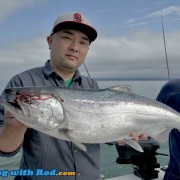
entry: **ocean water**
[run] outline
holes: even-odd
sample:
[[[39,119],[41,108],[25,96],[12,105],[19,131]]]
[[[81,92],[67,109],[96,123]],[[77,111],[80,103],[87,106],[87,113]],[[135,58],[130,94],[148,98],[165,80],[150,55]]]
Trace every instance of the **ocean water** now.
[[[116,159],[118,156],[115,146],[105,145],[107,144],[102,144],[101,147],[101,158],[100,156],[101,162],[101,174],[106,178],[115,177],[121,175],[127,174],[133,172],[133,169],[131,165],[121,165],[116,163]],[[136,94],[148,97],[155,99],[161,88],[165,83],[165,81],[98,81],[99,87],[101,88],[105,88],[113,86],[122,85],[124,84],[131,85],[132,89],[132,91]],[[13,157],[9,158],[5,157],[0,157],[0,170],[15,169],[15,170],[19,168],[20,159],[21,157],[22,151],[21,151]],[[157,156],[158,160],[158,164],[159,162],[161,166],[167,165],[168,161],[168,157],[164,156]],[[160,144],[160,149],[158,149],[159,154],[160,153],[168,153],[168,146],[167,141],[166,143]],[[8,180],[10,180],[14,178],[8,177]]]

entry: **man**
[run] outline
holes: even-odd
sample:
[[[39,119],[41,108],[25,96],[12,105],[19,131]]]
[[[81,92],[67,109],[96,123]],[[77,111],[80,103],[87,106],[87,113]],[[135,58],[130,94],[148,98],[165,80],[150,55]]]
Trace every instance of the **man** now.
[[[88,151],[84,152],[78,149],[74,144],[48,136],[33,129],[28,128],[15,119],[10,113],[5,110],[1,109],[1,119],[4,119],[4,124],[0,130],[0,146],[1,154],[8,155],[15,155],[22,143],[23,150],[23,154],[20,168],[31,170],[36,173],[37,169],[40,176],[32,176],[31,171],[29,176],[20,175],[15,178],[16,180],[23,179],[45,179],[45,176],[41,176],[40,171],[50,171],[54,169],[58,172],[75,172],[75,175],[67,176],[58,176],[58,179],[65,179],[72,180],[76,179],[81,180],[100,180],[100,149],[99,144],[86,144]],[[13,77],[9,82],[7,87],[38,86],[55,86],[60,87],[64,86],[73,88],[94,89],[98,89],[97,83],[91,79],[83,76],[79,73],[78,68],[84,61],[90,45],[97,37],[97,33],[88,20],[80,13],[65,13],[58,17],[53,26],[50,36],[47,37],[47,41],[50,49],[50,60],[47,61],[44,67],[40,67],[28,70]],[[48,176],[47,179],[57,179],[57,176]],[[134,140],[138,141],[138,137],[135,132],[132,136],[135,136]],[[7,99],[6,95],[3,91],[2,97]]]
[[[165,173],[164,180],[180,180],[180,134],[179,130],[175,129],[172,129],[169,135],[169,149],[170,157],[168,167]],[[157,95],[157,100],[171,107],[175,110],[179,112],[180,112],[180,79],[176,79],[178,80],[173,80],[165,84],[162,88],[158,96]]]

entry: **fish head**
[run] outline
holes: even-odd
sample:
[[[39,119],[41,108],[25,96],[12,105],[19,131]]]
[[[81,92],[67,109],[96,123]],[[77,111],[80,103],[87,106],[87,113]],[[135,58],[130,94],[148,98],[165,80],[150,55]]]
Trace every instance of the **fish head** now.
[[[5,92],[9,98],[15,99],[17,95],[21,95],[25,94],[30,96],[32,95],[36,95],[38,96],[40,94],[46,94],[44,93],[48,94],[52,93],[52,92],[54,88],[55,87],[40,87],[42,86],[34,87],[28,86],[26,87],[15,87],[7,88],[6,87]]]
[[[35,127],[46,130],[55,128],[59,126],[62,122],[64,119],[64,112],[63,108],[62,101],[59,97],[54,96],[53,94],[49,94],[36,92],[37,93],[28,91],[30,92],[23,91],[16,94],[15,93],[14,91],[10,91],[10,96],[15,98],[13,102],[8,102],[0,99],[0,103],[4,106],[4,108],[11,112],[12,115],[18,120],[30,127]]]

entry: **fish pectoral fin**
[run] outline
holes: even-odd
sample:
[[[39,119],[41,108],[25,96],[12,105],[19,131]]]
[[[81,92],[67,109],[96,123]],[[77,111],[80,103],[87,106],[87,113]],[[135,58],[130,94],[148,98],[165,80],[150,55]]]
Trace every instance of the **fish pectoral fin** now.
[[[68,134],[68,130],[66,129],[59,129],[60,132],[63,133],[64,137],[65,136],[72,142],[80,149],[84,151],[88,151],[87,150],[86,146],[79,142],[71,136]]]
[[[131,139],[125,138],[123,138],[123,142],[124,142],[136,150],[140,152],[144,152],[144,151],[140,145],[138,145],[140,144],[135,141]]]
[[[68,112],[67,114],[67,110],[68,109],[64,108],[63,104],[62,106],[64,110],[64,120],[62,122],[59,127],[60,129],[64,129],[66,132],[68,128],[68,132],[71,130],[75,130],[73,125],[71,125],[73,124],[68,122],[72,122],[68,119],[70,119],[69,116]]]

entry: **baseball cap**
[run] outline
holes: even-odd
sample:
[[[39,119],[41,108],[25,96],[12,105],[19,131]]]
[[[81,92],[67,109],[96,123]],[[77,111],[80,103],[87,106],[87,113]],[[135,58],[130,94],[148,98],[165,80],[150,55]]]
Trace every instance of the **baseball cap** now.
[[[56,19],[54,23],[51,31],[51,35],[52,35],[57,32],[64,29],[72,29],[80,31],[87,35],[90,41],[91,42],[92,42],[96,39],[97,35],[97,31],[95,29],[91,24],[89,20],[82,14],[77,12],[67,12],[62,14]]]

